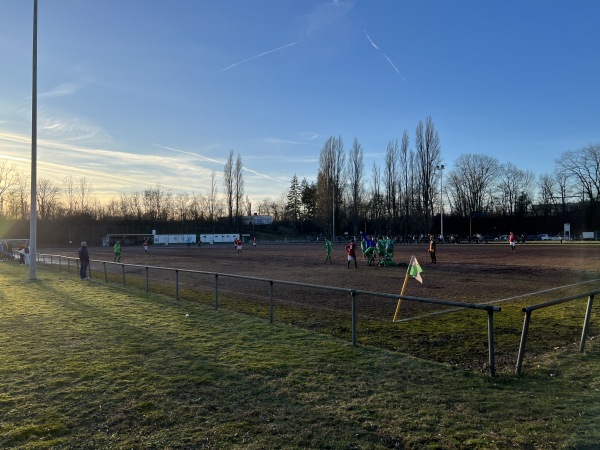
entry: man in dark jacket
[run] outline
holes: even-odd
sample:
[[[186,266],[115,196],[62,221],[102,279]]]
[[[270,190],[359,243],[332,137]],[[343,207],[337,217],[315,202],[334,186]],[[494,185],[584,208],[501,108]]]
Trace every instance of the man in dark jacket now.
[[[89,255],[87,247],[87,242],[83,241],[79,250],[78,249],[78,254],[80,261],[80,275],[82,280],[90,280],[87,276],[87,272],[89,265]]]

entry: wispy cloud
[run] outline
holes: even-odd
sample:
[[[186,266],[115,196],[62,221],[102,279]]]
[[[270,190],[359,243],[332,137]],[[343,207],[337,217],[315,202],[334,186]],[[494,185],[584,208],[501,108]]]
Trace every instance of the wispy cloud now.
[[[195,157],[200,158],[203,160],[221,165],[225,165],[225,161],[223,159],[222,161],[214,159],[192,152],[184,150],[181,150],[157,144],[151,144],[157,147],[163,149],[178,153]],[[273,178],[267,174],[261,173],[257,171],[244,166],[243,170],[252,174],[260,178],[267,179],[278,182],[280,182],[280,180]]]
[[[260,143],[261,142],[268,144],[283,144],[302,145],[307,145],[307,143],[306,142],[302,142],[290,140],[269,137],[267,138],[260,139]]]
[[[232,68],[243,64],[253,60],[270,54],[284,49],[292,46],[296,45],[302,41],[293,42],[274,49],[270,50],[264,52],[248,58],[236,63],[235,63],[220,70],[220,72],[226,71]]]
[[[81,89],[82,85],[77,83],[64,83],[57,86],[46,92],[40,93],[38,97],[43,98],[61,97],[71,95]]]
[[[382,53],[382,54],[387,61],[395,71],[402,79],[402,80],[406,82],[406,80],[392,61],[375,43],[371,38],[365,29],[364,32],[367,39],[372,46],[373,48]]]
[[[320,4],[316,7],[308,14],[302,18],[305,23],[305,31],[308,36],[319,32],[322,30],[330,28],[332,24],[344,17],[348,13],[351,11],[354,6],[354,2],[348,1],[334,1],[336,0]]]
[[[321,136],[317,133],[311,132],[302,132],[301,135],[302,138],[308,140],[308,141],[312,141],[320,137]]]
[[[93,140],[95,143],[100,142],[109,142],[113,139],[104,129],[92,123],[81,117],[73,117],[63,113],[55,111],[45,105],[44,107],[39,108],[38,115],[38,120],[41,138],[56,139],[83,142]]]

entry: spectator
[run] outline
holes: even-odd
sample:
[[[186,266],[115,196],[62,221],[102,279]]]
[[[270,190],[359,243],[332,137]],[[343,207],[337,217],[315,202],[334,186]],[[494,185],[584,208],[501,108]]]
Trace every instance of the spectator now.
[[[80,261],[80,276],[82,280],[89,280],[87,273],[89,265],[89,255],[87,247],[87,242],[83,241],[79,250],[78,249],[78,254]]]

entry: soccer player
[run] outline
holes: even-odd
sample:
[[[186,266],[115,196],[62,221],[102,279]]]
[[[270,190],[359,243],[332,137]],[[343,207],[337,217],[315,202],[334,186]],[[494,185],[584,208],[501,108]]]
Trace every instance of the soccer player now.
[[[114,246],[114,261],[112,262],[120,262],[121,258],[121,246],[119,241],[116,241],[116,242]]]
[[[355,268],[357,268],[356,251],[357,245],[355,242],[354,238],[346,245],[346,249],[348,256],[347,269],[348,267],[349,270],[351,261],[355,262],[354,263]]]
[[[326,251],[326,258],[324,262],[326,264],[328,260],[330,265],[331,263],[332,244],[330,240],[326,239],[325,245],[324,247]]]

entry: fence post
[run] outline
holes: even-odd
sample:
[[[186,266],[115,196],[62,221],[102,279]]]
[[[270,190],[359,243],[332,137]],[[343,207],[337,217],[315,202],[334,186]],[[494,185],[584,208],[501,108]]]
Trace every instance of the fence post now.
[[[592,293],[588,298],[588,300],[584,322],[581,339],[579,351],[583,354],[585,348],[586,338],[588,332],[594,296]]]
[[[351,290],[350,292],[352,300],[351,304],[352,314],[351,313],[352,319],[352,345],[356,347],[356,294],[354,290]]]
[[[176,294],[175,298],[178,302],[179,298],[179,270],[177,269],[175,270],[176,280]]]
[[[146,265],[145,270],[146,274],[145,285],[146,293],[150,292],[149,291],[149,269]]]
[[[526,313],[524,321],[520,343],[518,356],[516,368],[516,374],[520,376],[525,349],[525,345],[526,343],[528,330],[531,316],[531,311],[526,309],[525,313]]]
[[[493,318],[494,311],[491,309],[487,311],[488,313],[488,336],[489,358],[490,374],[492,377],[495,376],[495,365],[494,342]]]
[[[125,275],[125,271],[124,264],[121,264],[122,270],[122,279],[123,287],[127,286],[126,285]]]
[[[108,282],[107,273],[106,262],[103,262],[104,269],[105,281],[107,284]]]
[[[219,307],[218,294],[218,273],[215,273],[215,308],[217,311]]]
[[[271,325],[273,323],[274,313],[274,297],[273,295],[274,285],[273,280],[269,281],[270,285],[270,301],[269,305],[270,315],[270,321]]]

